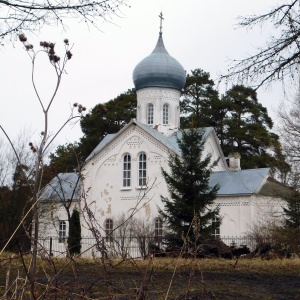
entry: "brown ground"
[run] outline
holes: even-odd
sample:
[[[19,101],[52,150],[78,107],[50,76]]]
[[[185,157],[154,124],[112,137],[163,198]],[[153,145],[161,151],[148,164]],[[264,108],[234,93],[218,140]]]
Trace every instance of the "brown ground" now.
[[[46,261],[40,261],[37,279],[39,299],[164,299],[168,295],[167,299],[300,299],[300,259],[271,260],[267,261],[259,259],[235,260],[213,259],[191,260],[163,258],[154,258],[153,260],[126,262],[113,261],[106,262],[105,268],[100,260],[92,260],[76,259],[73,266],[65,260],[54,260],[53,263]],[[19,271],[19,277],[24,278],[23,266],[19,263],[12,263],[11,278],[11,288],[8,299],[24,299],[29,299],[27,286],[22,289],[27,291],[20,297],[22,280],[19,280],[18,288],[19,298],[12,293],[17,289],[15,280]],[[5,278],[8,262],[3,260],[0,265],[0,297],[4,292]],[[53,279],[50,289],[48,284],[49,278]],[[56,269],[56,276],[52,277],[55,273],[54,265]],[[73,275],[77,273],[77,281]]]

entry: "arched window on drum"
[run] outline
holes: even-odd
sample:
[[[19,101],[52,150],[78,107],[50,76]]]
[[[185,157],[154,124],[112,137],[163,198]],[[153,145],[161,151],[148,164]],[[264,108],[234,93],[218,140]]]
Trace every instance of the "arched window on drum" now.
[[[168,104],[164,104],[163,107],[163,125],[168,125],[169,123],[169,106]]]
[[[147,106],[147,124],[149,125],[153,125],[154,119],[154,107],[152,103],[149,103]]]

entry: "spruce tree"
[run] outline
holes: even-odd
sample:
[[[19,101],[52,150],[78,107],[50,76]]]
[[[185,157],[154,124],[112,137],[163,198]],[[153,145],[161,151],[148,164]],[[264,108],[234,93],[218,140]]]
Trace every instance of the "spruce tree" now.
[[[286,201],[286,205],[283,208],[286,227],[290,229],[296,228],[300,229],[300,202],[299,181],[299,174],[292,174],[291,183],[288,191],[284,190],[285,191],[281,197]]]
[[[79,213],[77,209],[74,209],[70,219],[69,225],[69,229],[68,246],[69,251],[70,255],[77,254],[79,254],[81,250],[81,230],[80,217]]]
[[[164,207],[160,212],[170,229],[179,239],[182,234],[188,235],[191,241],[196,241],[199,237],[202,239],[210,236],[212,232],[212,220],[218,216],[219,209],[213,206],[213,201],[216,197],[219,187],[216,185],[212,187],[209,186],[209,181],[213,166],[218,162],[211,162],[211,156],[207,155],[206,157],[202,158],[204,144],[203,135],[204,131],[201,129],[191,129],[182,131],[182,137],[177,139],[181,154],[181,156],[170,154],[169,161],[170,173],[163,169],[162,172],[167,184],[170,198],[161,196]]]

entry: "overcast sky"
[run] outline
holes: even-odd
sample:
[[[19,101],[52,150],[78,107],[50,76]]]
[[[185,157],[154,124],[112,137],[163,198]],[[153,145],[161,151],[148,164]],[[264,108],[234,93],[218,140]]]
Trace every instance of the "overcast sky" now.
[[[181,63],[187,72],[199,67],[210,73],[212,78],[217,80],[219,74],[228,71],[229,58],[240,59],[255,51],[255,47],[261,45],[269,35],[268,28],[263,32],[259,29],[247,31],[236,27],[237,17],[266,12],[278,1],[270,0],[161,0],[131,0],[128,7],[123,7],[118,17],[113,17],[112,23],[98,23],[100,30],[87,26],[82,22],[69,22],[69,28],[66,32],[54,27],[49,28],[45,27],[36,35],[27,36],[38,50],[40,40],[56,42],[58,48],[63,45],[63,38],[68,37],[73,46],[73,57],[68,63],[61,87],[53,105],[50,117],[50,131],[55,132],[68,116],[70,112],[70,106],[75,102],[81,103],[89,109],[98,103],[110,100],[133,86],[132,79],[132,72],[137,63],[152,52],[158,39],[159,27],[158,15],[162,11],[164,16],[163,27],[163,38],[167,52]],[[36,133],[43,129],[43,117],[31,83],[31,67],[30,60],[21,43],[17,41],[13,44],[0,47],[0,80],[1,84],[0,97],[0,123],[6,130],[10,136],[14,137],[24,128]],[[55,79],[52,69],[45,59],[37,62],[36,76],[38,88],[42,95],[45,104],[54,90]],[[259,101],[267,107],[271,116],[275,115],[273,111],[283,98],[281,88],[275,85],[271,91],[259,91]],[[63,131],[56,143],[72,142],[82,136],[78,124]],[[224,93],[224,86],[220,86],[220,92]]]

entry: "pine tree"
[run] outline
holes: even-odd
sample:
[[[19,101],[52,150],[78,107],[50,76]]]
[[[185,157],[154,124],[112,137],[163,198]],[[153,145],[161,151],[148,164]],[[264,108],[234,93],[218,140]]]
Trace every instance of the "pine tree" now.
[[[292,228],[300,228],[300,195],[299,191],[295,190],[293,190],[291,197],[287,199],[285,199],[287,203],[287,207],[285,207],[283,208],[285,215],[286,223],[287,227]]]
[[[69,232],[68,243],[68,247],[70,254],[71,255],[75,254],[79,254],[81,250],[81,230],[80,217],[79,213],[77,209],[74,209],[70,219],[69,226]]]
[[[286,206],[283,206],[284,215],[286,226],[287,228],[292,229],[300,229],[300,201],[299,180],[299,175],[300,174],[296,173],[291,175],[290,182],[289,190],[282,195],[282,197],[286,202]]]
[[[202,154],[204,145],[203,134],[203,130],[199,129],[190,129],[182,132],[182,137],[177,139],[178,144],[181,152],[180,156],[170,154],[169,162],[170,174],[162,168],[162,173],[168,186],[170,198],[160,196],[164,205],[164,209],[159,211],[166,221],[171,231],[175,233],[176,237],[180,238],[182,234],[188,235],[191,241],[196,241],[200,235],[201,239],[210,236],[212,232],[212,220],[218,216],[219,209],[212,205],[218,191],[219,187],[216,185],[212,187],[209,186],[209,181],[212,170],[212,168],[217,162],[211,162],[211,156],[209,155],[202,159]],[[197,226],[198,232],[194,231]]]

